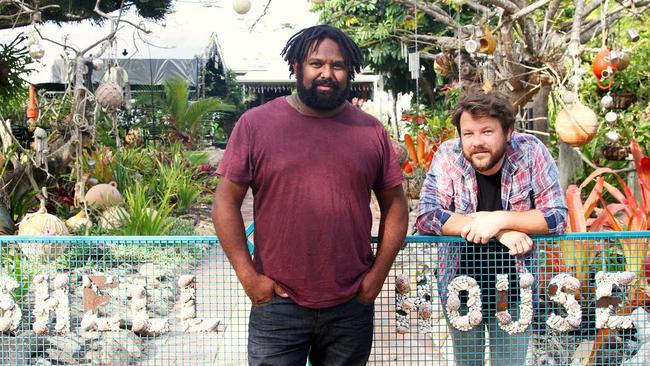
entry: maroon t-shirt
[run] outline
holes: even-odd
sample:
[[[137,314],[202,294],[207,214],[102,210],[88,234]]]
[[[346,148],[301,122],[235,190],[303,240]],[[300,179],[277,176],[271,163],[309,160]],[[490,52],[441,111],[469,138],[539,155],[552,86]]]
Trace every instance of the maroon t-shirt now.
[[[225,155],[218,168],[218,174],[235,182],[251,185],[254,196],[255,244],[253,261],[257,270],[278,282],[299,305],[312,308],[323,308],[340,304],[354,297],[363,278],[371,266],[374,259],[370,244],[372,219],[369,205],[371,190],[379,191],[395,187],[403,181],[399,166],[385,130],[376,119],[348,103],[336,116],[325,118],[303,116],[287,103],[285,96],[248,111],[240,118],[229,140]]]

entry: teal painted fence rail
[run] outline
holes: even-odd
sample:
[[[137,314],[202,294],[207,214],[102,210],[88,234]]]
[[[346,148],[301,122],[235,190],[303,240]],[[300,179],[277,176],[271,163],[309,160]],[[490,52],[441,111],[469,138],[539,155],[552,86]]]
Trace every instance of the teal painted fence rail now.
[[[246,344],[248,313],[250,304],[215,237],[0,237],[0,365],[103,364],[108,365],[246,365]],[[650,232],[626,232],[622,233],[596,233],[534,238],[541,265],[532,267],[539,295],[534,298],[534,315],[530,323],[531,340],[526,361],[528,365],[646,365],[650,356],[650,324],[643,319],[643,296],[645,280],[640,271],[637,278],[608,274],[643,268],[650,240]],[[467,245],[455,237],[410,236],[401,250],[376,302],[375,338],[370,364],[434,365],[454,365],[451,337],[437,289],[441,246]],[[573,326],[559,317],[573,316],[561,302],[572,304],[573,282],[559,273],[569,273],[580,281],[581,289],[575,293],[580,310],[580,323]],[[598,321],[606,327],[630,326],[626,328],[598,330]],[[616,317],[632,314],[631,321]],[[574,266],[578,258],[586,258],[582,264]],[[512,311],[520,301],[509,304]],[[610,304],[613,310],[604,315]],[[608,286],[607,279],[617,283]]]

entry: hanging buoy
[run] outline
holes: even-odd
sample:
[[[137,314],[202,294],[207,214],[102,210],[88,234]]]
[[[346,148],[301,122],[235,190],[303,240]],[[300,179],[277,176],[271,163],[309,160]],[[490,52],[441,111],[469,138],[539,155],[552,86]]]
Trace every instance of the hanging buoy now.
[[[577,147],[581,146],[589,142],[596,134],[598,127],[598,119],[595,113],[588,107],[579,103],[574,103],[563,109],[557,116],[555,126],[556,132],[561,140],[570,146]]]
[[[232,6],[234,11],[238,13],[239,14],[245,14],[249,11],[251,7],[251,3],[250,0],[233,0]]]

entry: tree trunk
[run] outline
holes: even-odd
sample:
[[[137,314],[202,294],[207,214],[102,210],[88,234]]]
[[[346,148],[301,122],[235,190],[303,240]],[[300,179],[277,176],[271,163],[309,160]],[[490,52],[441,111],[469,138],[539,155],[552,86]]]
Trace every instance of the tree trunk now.
[[[399,140],[400,135],[399,126],[399,119],[397,115],[397,100],[398,96],[396,92],[392,90],[391,89],[392,101],[392,106],[390,115],[391,123],[394,135],[393,135],[396,140]]]
[[[566,192],[568,185],[576,183],[578,176],[581,175],[584,169],[582,162],[578,154],[568,145],[560,141],[560,146],[558,166],[560,173],[560,181],[563,191]]]
[[[532,130],[547,133],[549,132],[548,113],[548,99],[550,94],[551,88],[550,86],[543,86],[533,100],[532,113]],[[548,146],[550,137],[540,134],[536,135],[544,144]]]

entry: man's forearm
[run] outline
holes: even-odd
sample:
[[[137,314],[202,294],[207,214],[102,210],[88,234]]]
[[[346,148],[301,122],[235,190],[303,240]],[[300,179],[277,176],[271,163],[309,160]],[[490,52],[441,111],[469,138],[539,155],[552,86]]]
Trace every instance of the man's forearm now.
[[[237,205],[230,203],[221,203],[214,207],[212,215],[216,233],[219,239],[219,242],[235,271],[238,278],[243,285],[247,284],[257,273],[254,267],[246,242],[246,237],[244,224],[240,209]]]
[[[452,213],[452,214],[442,227],[442,235],[456,236],[460,236],[462,228],[471,222],[472,218],[464,215],[456,213]]]
[[[503,225],[502,230],[512,230],[533,235],[548,234],[549,230],[548,224],[544,216],[543,212],[537,209],[521,212],[511,211],[498,211],[498,215],[503,215]]]

